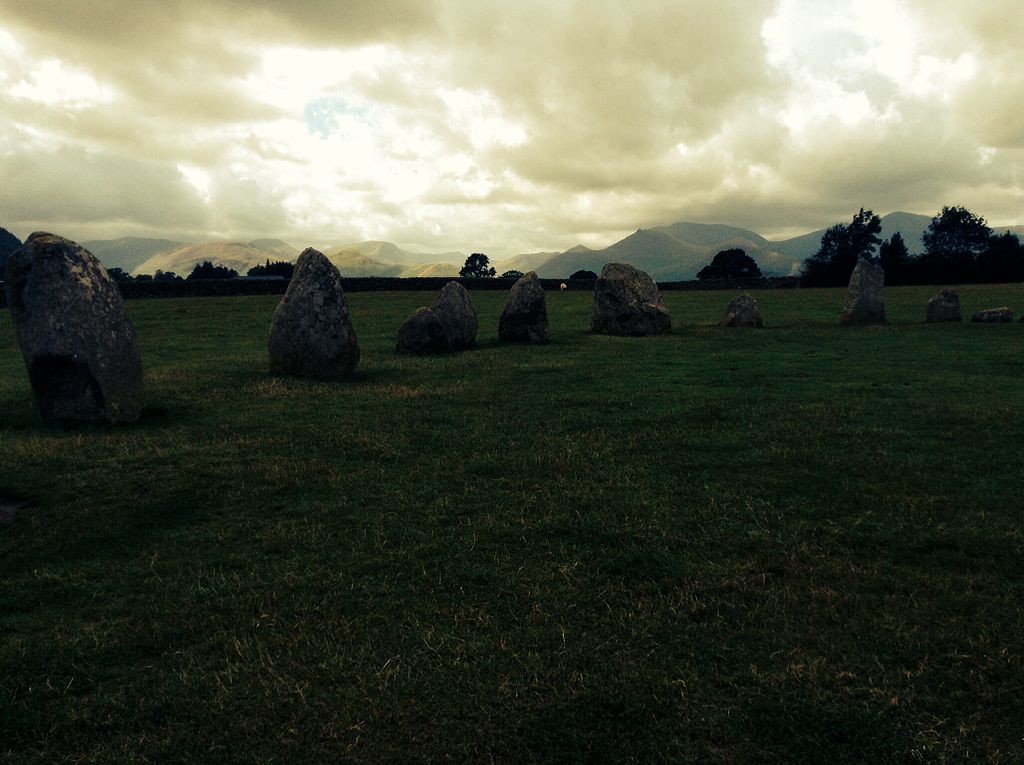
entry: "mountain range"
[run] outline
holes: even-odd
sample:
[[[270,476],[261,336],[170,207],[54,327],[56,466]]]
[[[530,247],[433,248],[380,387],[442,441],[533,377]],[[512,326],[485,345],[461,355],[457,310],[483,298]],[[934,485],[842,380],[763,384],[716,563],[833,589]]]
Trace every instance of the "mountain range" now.
[[[579,245],[563,252],[535,252],[491,262],[497,272],[534,270],[544,278],[565,278],[579,270],[599,271],[608,262],[628,262],[650,273],[657,281],[690,280],[721,250],[740,248],[754,259],[765,275],[780,276],[797,274],[803,261],[817,251],[825,227],[791,239],[771,241],[754,231],[722,224],[682,222],[640,230],[607,247],[598,250]],[[189,243],[170,240],[131,237],[83,242],[108,268],[115,267],[137,274],[164,270],[187,276],[197,264],[206,260],[235,269],[243,276],[249,268],[269,260],[296,260],[299,249],[279,239],[261,239],[248,242]],[[456,276],[467,256],[462,252],[428,253],[409,251],[387,241],[366,241],[325,248],[325,254],[345,276]],[[911,253],[923,252],[922,237],[932,218],[928,216],[896,211],[881,218],[883,240],[900,231]],[[1024,235],[1024,225],[1007,229]]]

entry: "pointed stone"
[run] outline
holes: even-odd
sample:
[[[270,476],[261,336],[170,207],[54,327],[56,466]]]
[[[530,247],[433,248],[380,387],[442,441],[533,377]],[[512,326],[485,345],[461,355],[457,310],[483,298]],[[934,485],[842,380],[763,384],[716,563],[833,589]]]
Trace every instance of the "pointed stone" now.
[[[544,288],[536,273],[531,271],[517,280],[511,289],[499,319],[499,339],[508,342],[546,343],[549,339],[549,328]]]
[[[842,324],[870,325],[887,323],[883,296],[884,280],[884,271],[879,264],[865,258],[860,258],[851,275],[848,288],[846,301],[840,319]]]
[[[718,325],[725,327],[752,327],[759,328],[763,326],[763,316],[758,301],[747,295],[741,295],[733,298],[728,304],[725,315]]]
[[[671,332],[671,319],[669,311],[663,303],[657,286],[648,274],[628,264],[610,263],[603,267],[594,289],[591,326],[593,332],[603,334],[641,336]]]
[[[273,317],[269,339],[269,361],[271,374],[323,380],[339,380],[354,372],[360,357],[360,349],[342,287],[341,276],[337,268],[319,251],[308,247],[298,258],[290,283]]]
[[[473,348],[476,343],[478,320],[476,311],[469,293],[459,282],[451,281],[440,290],[431,307],[443,326],[447,334],[451,350],[456,351]]]
[[[962,317],[959,296],[957,290],[943,289],[929,301],[927,305],[926,322],[930,323],[947,322],[962,322]]]
[[[418,355],[429,355],[447,353],[452,351],[448,335],[436,312],[430,308],[422,307],[414,312],[399,329],[396,352],[401,354]]]
[[[5,282],[6,296],[38,409],[45,420],[118,423],[135,421],[141,415],[144,396],[143,372],[138,336],[127,315],[121,293],[99,260],[79,244],[49,233],[37,232],[8,257]]]

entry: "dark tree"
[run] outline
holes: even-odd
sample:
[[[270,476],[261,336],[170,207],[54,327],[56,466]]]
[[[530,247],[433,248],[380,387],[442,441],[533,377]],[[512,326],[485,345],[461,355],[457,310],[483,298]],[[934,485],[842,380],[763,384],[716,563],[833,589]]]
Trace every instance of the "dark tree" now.
[[[108,269],[108,273],[113,280],[119,282],[129,282],[133,281],[133,277],[128,273],[122,269],[117,267]]]
[[[495,269],[489,265],[489,258],[485,254],[479,253],[473,253],[467,258],[463,267],[460,271],[459,276],[465,278],[481,278],[494,277],[496,273]]]
[[[500,278],[506,278],[519,279],[524,275],[522,271],[517,270],[513,269],[505,272],[500,275]]]
[[[272,262],[267,259],[265,265],[258,265],[251,268],[247,271],[247,276],[278,276],[286,279],[290,279],[294,271],[294,264],[286,261],[278,261]]]
[[[215,266],[209,261],[205,261],[195,266],[193,270],[187,278],[187,280],[209,279],[230,279],[238,277],[237,271],[220,265]]]
[[[588,270],[578,270],[569,277],[570,280],[596,280],[598,276],[595,272]]]
[[[747,279],[760,278],[762,274],[756,262],[741,249],[731,249],[718,252],[709,265],[704,267],[697,275],[698,280],[737,279]]]
[[[147,274],[138,274],[135,278],[135,282],[151,282],[155,281],[153,275]]]
[[[993,283],[1024,282],[1024,243],[1012,232],[1007,231],[1002,234],[990,236],[988,247],[976,257],[976,280],[980,282]]]
[[[837,224],[828,229],[823,236],[819,250],[805,261],[803,269],[803,282],[809,286],[841,286],[848,283],[850,275],[860,257],[874,259],[875,251],[880,242],[881,220],[872,211],[862,209],[854,216],[850,224]]]
[[[170,282],[183,281],[182,277],[173,272],[165,272],[159,269],[158,269],[152,277],[153,281],[158,282]]]
[[[962,206],[951,207],[946,206],[932,220],[923,236],[925,251],[918,266],[928,280],[948,283],[974,280],[976,276],[976,258],[989,247],[992,232],[983,217],[975,215]]]
[[[911,262],[909,252],[900,232],[896,231],[888,241],[882,243],[879,248],[879,261],[885,273],[885,280],[887,284],[902,284],[906,282],[910,269]]]

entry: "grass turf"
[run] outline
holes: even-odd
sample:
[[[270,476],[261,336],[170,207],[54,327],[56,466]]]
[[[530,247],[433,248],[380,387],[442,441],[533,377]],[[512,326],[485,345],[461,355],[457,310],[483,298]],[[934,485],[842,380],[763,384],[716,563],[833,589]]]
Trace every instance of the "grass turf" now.
[[[716,328],[728,293],[667,293],[675,334],[643,340],[590,335],[588,294],[549,294],[553,343],[545,347],[500,346],[495,333],[503,294],[475,293],[481,323],[480,350],[436,359],[395,356],[396,328],[427,294],[350,294],[364,358],[353,381],[332,385],[267,377],[266,338],[275,297],[129,302],[143,345],[149,408],[135,427],[66,429],[38,421],[8,315],[0,319],[0,494],[34,503],[0,534],[0,761],[406,762],[425,761],[1019,761],[1024,758],[1024,539],[1022,535],[1024,326],[923,324],[924,305],[934,288],[887,289],[891,326],[876,329],[838,327],[841,290],[760,292],[768,327],[759,331]],[[1001,304],[1024,309],[1024,286],[962,288],[964,312]]]

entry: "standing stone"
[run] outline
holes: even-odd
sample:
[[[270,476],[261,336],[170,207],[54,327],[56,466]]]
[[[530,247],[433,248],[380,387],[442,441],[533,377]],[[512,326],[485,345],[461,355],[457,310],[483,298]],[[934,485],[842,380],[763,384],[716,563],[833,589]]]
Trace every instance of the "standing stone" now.
[[[1003,323],[1012,322],[1013,316],[1013,312],[1007,307],[999,307],[997,308],[985,309],[975,313],[972,317],[972,322],[979,323]]]
[[[476,311],[468,291],[459,282],[451,281],[440,290],[431,307],[445,329],[451,350],[458,351],[475,347],[478,324]]]
[[[499,319],[499,340],[513,342],[546,343],[549,339],[549,329],[544,288],[536,273],[532,271],[518,279],[511,289]]]
[[[763,316],[758,301],[747,295],[740,295],[732,299],[728,304],[725,315],[718,325],[725,327],[752,327],[759,328],[763,326]]]
[[[884,271],[879,264],[861,257],[851,275],[848,288],[846,303],[841,315],[841,324],[887,324],[883,297]]]
[[[671,332],[671,314],[662,301],[657,286],[648,274],[628,264],[610,263],[603,267],[594,289],[591,326],[593,332],[614,335],[643,336]]]
[[[401,354],[422,355],[428,355],[446,353],[452,350],[448,335],[436,312],[430,308],[422,307],[416,310],[399,329],[396,351]]]
[[[137,420],[143,408],[143,373],[138,336],[127,315],[120,290],[96,257],[74,242],[53,234],[37,232],[30,235],[25,244],[8,257],[5,280],[6,296],[37,405],[44,420],[117,423]]]
[[[325,380],[337,380],[350,375],[358,364],[360,350],[343,290],[340,272],[323,254],[308,247],[298,258],[290,283],[273,317],[269,339],[270,374]]]
[[[927,308],[926,322],[930,323],[949,322],[962,322],[962,317],[959,296],[957,290],[943,289],[928,301]]]

